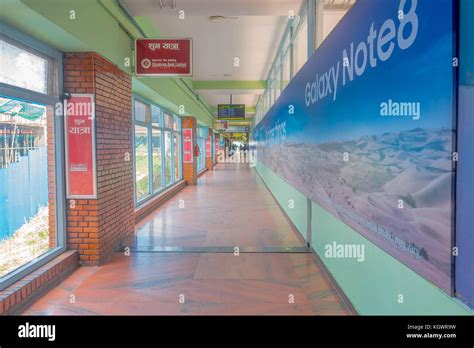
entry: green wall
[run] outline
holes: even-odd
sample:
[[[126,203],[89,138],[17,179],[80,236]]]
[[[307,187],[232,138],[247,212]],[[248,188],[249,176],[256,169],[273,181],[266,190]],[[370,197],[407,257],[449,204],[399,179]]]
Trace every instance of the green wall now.
[[[263,165],[257,162],[256,170],[262,179],[279,203],[298,230],[302,236],[302,237],[306,239],[307,220],[307,201],[306,197],[287,183],[273,172]]]
[[[134,45],[133,39],[141,36],[140,32],[118,7],[114,0],[0,0],[0,20],[62,52],[78,52],[95,51],[111,61],[123,70],[132,75],[132,64],[127,65],[127,59],[133,62],[132,50]],[[139,78],[133,77],[133,91],[152,101],[161,104],[177,114],[180,105],[184,105],[186,115],[195,116],[202,123],[212,127],[213,123],[212,112],[208,105],[198,99],[189,88],[190,82],[185,79],[173,78]],[[153,32],[150,24],[144,18],[137,18],[137,22],[144,27],[143,30],[149,35],[158,35],[157,31]],[[71,18],[72,10],[75,17]]]
[[[452,298],[366,239],[322,208],[313,202],[312,207],[312,246],[358,312],[363,315],[469,315],[474,313],[458,300]],[[268,168],[258,162],[256,169],[259,174],[293,222],[304,236],[306,232],[306,197],[297,191]],[[342,244],[360,244],[365,246],[365,259],[362,263],[354,259],[326,258],[324,254],[325,245],[334,243]],[[288,202],[291,198],[295,200],[295,209],[288,209]],[[403,303],[398,303],[399,294],[403,294]]]

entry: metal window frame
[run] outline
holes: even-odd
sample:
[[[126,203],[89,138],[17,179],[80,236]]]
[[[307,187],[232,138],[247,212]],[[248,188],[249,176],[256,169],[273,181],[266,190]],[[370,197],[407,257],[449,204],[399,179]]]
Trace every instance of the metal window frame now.
[[[0,278],[0,290],[4,289],[26,276],[47,263],[65,251],[67,243],[66,226],[66,195],[65,170],[64,117],[58,117],[53,113],[54,120],[53,124],[54,130],[53,134],[54,140],[55,162],[55,219],[56,237],[57,245],[53,248],[39,257],[25,264],[13,271]],[[13,44],[17,43],[19,48],[28,47],[34,52],[38,52],[50,59],[48,70],[48,86],[47,90],[49,94],[44,94],[30,90],[2,83],[0,83],[0,95],[11,98],[54,107],[57,103],[61,103],[60,96],[63,90],[63,54],[40,41],[35,39],[12,27],[4,23],[0,23],[0,32],[3,36],[8,38]]]
[[[141,206],[166,190],[175,185],[182,179],[182,146],[178,143],[179,173],[179,179],[175,176],[174,153],[174,133],[178,133],[180,143],[182,138],[182,122],[180,116],[161,106],[137,94],[132,94],[132,122],[133,126],[132,133],[133,148],[134,202],[135,207]],[[148,183],[148,194],[138,199],[136,192],[136,169],[135,146],[135,125],[147,128],[147,136],[149,145],[147,151],[149,159],[148,164],[148,173],[149,179],[151,173],[151,178]],[[152,144],[153,130],[157,130],[160,132],[161,154],[162,163],[161,170],[161,183],[160,188],[155,191],[153,189],[153,146]],[[150,110],[150,116],[153,106],[159,110],[159,119],[158,126],[152,124],[152,117],[150,117],[150,123],[135,120],[135,101],[145,104]],[[166,181],[166,168],[165,131],[169,131],[171,135],[171,179],[169,185]],[[177,117],[178,121],[178,132],[171,127],[165,127],[165,113],[173,118]]]

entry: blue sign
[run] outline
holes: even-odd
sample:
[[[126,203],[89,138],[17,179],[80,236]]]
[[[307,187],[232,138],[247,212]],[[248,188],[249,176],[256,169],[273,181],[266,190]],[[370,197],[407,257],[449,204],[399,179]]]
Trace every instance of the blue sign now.
[[[451,294],[452,288],[453,206],[451,189],[453,182],[452,139],[455,80],[455,70],[452,63],[455,55],[455,26],[453,22],[454,9],[452,0],[358,0],[291,82],[261,122],[255,128],[254,133],[259,161],[269,167],[290,184],[382,249],[432,282]]]

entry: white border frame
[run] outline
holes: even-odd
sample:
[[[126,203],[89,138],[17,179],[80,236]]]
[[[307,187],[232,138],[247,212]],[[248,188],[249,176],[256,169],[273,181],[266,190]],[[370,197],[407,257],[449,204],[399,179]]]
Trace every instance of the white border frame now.
[[[68,152],[69,148],[68,137],[68,127],[67,102],[64,110],[64,120],[65,154],[65,165],[66,187],[66,195],[67,199],[97,199],[97,186],[96,153],[96,130],[95,123],[96,117],[95,98],[95,94],[91,93],[90,94],[82,93],[71,93],[70,96],[73,97],[91,97],[92,100],[93,110],[91,126],[92,140],[92,153],[93,189],[94,193],[91,195],[71,195],[69,191],[69,162]]]
[[[168,77],[166,78],[173,77],[193,77],[193,64],[194,66],[193,57],[193,40],[189,36],[184,38],[139,38],[135,39],[134,44],[134,61],[135,65],[134,72],[137,77]],[[188,40],[190,43],[190,73],[186,74],[141,74],[137,72],[137,67],[138,63],[137,58],[137,40]]]

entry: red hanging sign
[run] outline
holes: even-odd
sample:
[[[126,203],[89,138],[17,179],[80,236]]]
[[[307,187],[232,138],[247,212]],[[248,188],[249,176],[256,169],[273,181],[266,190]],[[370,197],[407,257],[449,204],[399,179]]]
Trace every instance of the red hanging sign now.
[[[186,163],[193,163],[193,149],[192,142],[193,144],[192,137],[192,129],[190,128],[185,128],[182,130],[183,138],[183,162]]]
[[[95,107],[93,94],[71,94],[70,98],[64,103],[66,158],[66,170],[67,198],[97,198],[96,181],[95,125]]]
[[[192,76],[192,41],[189,37],[184,39],[135,39],[135,69],[137,76]]]

